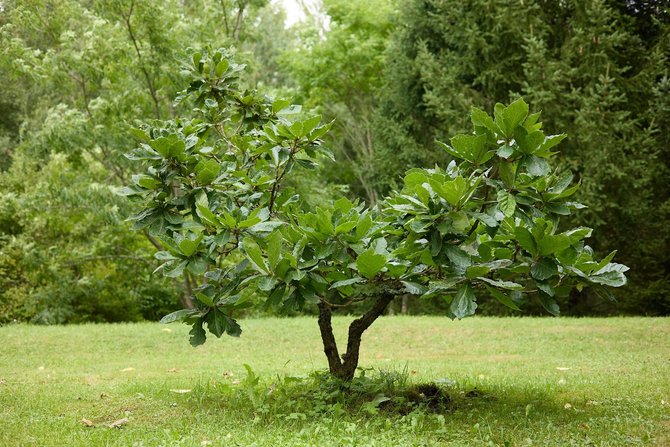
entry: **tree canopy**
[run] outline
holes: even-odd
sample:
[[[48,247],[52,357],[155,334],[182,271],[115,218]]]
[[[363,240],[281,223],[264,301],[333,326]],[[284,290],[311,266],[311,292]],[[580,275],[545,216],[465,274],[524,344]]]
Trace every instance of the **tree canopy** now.
[[[584,206],[571,200],[579,186],[569,172],[553,171],[549,162],[565,134],[545,135],[537,114],[520,98],[507,106],[496,104],[493,117],[474,107],[470,115],[475,132],[457,135],[441,146],[456,160],[443,167],[409,169],[400,188],[371,208],[343,197],[310,210],[283,181],[296,169],[312,169],[321,158],[332,156],[321,142],[333,123],[321,124],[321,117],[302,114],[296,105],[239,87],[243,67],[233,62],[225,50],[194,53],[189,69],[192,80],[178,101],[193,101],[192,114],[147,125],[134,133],[141,143],[127,158],[143,161],[146,167],[122,193],[140,198],[144,209],[134,216],[135,229],[150,231],[167,249],[155,254],[165,275],[173,278],[189,271],[202,284],[194,291],[196,307],[167,315],[162,322],[181,320],[191,325],[191,345],[203,344],[207,334],[240,336],[241,328],[234,317],[237,310],[253,303],[251,296],[261,294],[263,305],[289,311],[316,304],[319,312],[318,322],[331,374],[350,381],[356,371],[362,334],[376,320],[395,297],[403,293],[447,301],[451,318],[462,318],[475,314],[478,290],[485,290],[513,310],[529,295],[536,297],[549,314],[560,314],[555,297],[567,295],[571,289],[594,286],[606,294],[606,286],[618,287],[626,284],[626,266],[612,262],[615,251],[599,261],[585,241],[593,231],[587,227],[559,230],[560,217]],[[332,311],[356,302],[368,304],[364,313],[350,324],[346,352],[340,356],[330,322]]]

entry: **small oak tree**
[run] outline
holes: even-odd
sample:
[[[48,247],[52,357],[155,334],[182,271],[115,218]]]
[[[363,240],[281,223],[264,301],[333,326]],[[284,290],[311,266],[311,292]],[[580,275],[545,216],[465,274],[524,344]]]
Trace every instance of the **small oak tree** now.
[[[591,284],[603,290],[624,285],[627,267],[611,262],[614,252],[599,261],[584,241],[592,232],[586,227],[561,231],[558,218],[584,206],[569,199],[577,190],[570,173],[553,173],[549,161],[564,135],[544,135],[538,114],[529,114],[528,106],[521,98],[507,106],[496,104],[493,118],[480,109],[472,109],[473,134],[453,136],[449,144],[440,144],[455,160],[446,167],[408,170],[403,187],[371,208],[344,198],[309,210],[285,183],[296,164],[312,169],[320,157],[331,156],[321,140],[332,124],[322,124],[319,116],[305,118],[298,107],[239,87],[242,66],[234,64],[224,50],[195,54],[187,70],[193,79],[178,101],[194,100],[193,116],[146,125],[135,133],[141,144],[127,155],[130,159],[145,161],[146,171],[133,177],[134,185],[124,189],[125,194],[142,198],[144,209],[133,218],[136,228],[152,232],[166,248],[156,254],[164,275],[177,277],[188,271],[202,283],[193,290],[197,309],[180,310],[163,318],[163,322],[182,321],[191,325],[191,344],[198,345],[206,340],[205,326],[213,335],[241,335],[234,313],[252,303],[251,294],[266,296],[266,305],[296,311],[307,305],[318,306],[318,322],[331,374],[341,379],[351,381],[357,368],[362,334],[382,313],[395,296],[406,293],[448,301],[450,317],[459,319],[476,313],[476,294],[488,294],[516,311],[526,295],[537,297],[551,315],[560,313],[554,297]],[[341,356],[331,326],[332,309],[364,301],[367,311],[350,324],[345,352]]]

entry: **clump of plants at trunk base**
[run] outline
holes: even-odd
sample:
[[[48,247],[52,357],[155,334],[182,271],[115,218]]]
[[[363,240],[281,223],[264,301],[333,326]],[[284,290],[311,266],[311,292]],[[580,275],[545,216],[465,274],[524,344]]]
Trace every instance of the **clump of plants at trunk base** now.
[[[188,274],[193,278],[196,308],[177,311],[163,318],[163,322],[182,321],[193,326],[190,333],[193,346],[205,343],[206,330],[218,337],[224,334],[239,336],[242,331],[234,315],[253,303],[252,294],[265,296],[265,305],[289,312],[316,305],[319,327],[331,375],[350,382],[357,369],[362,335],[396,296],[404,293],[448,302],[450,317],[459,319],[475,314],[478,294],[488,294],[517,311],[526,299],[537,299],[550,314],[560,314],[555,297],[567,295],[573,288],[594,287],[607,296],[607,286],[624,286],[626,266],[612,262],[615,252],[599,260],[585,241],[591,234],[590,228],[561,229],[559,219],[585,206],[570,200],[578,188],[569,172],[555,172],[549,163],[565,134],[545,135],[538,117],[521,98],[508,105],[496,104],[493,116],[473,107],[471,114],[474,131],[440,144],[455,159],[445,167],[409,169],[404,177],[403,186],[371,208],[343,197],[310,209],[285,182],[297,166],[312,170],[322,157],[332,157],[322,140],[332,123],[322,123],[320,117],[302,114],[299,107],[239,86],[243,67],[232,62],[225,50],[196,53],[186,70],[192,81],[177,101],[193,101],[192,115],[144,126],[135,133],[141,144],[127,155],[147,166],[122,193],[142,199],[145,208],[133,218],[137,229],[149,231],[166,248],[154,255],[164,262],[159,269],[170,278]],[[366,311],[350,324],[345,350],[336,344],[331,325],[332,310],[356,303],[364,303]]]

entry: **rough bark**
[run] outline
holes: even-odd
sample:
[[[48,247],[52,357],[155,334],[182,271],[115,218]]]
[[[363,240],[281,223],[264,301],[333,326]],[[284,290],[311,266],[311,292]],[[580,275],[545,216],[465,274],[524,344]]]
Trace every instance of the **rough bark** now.
[[[331,319],[332,315],[331,308],[328,304],[321,302],[318,304],[319,312],[318,322],[321,334],[325,354],[327,358],[331,374],[337,376],[342,365],[332,327]]]

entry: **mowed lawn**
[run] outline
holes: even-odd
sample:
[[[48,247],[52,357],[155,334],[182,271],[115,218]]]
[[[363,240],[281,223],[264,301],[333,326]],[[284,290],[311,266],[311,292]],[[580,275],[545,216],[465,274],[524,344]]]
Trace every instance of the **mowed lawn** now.
[[[670,445],[670,318],[571,319],[567,318],[472,318],[457,322],[438,317],[382,317],[364,336],[361,365],[379,370],[407,371],[411,383],[438,381],[454,397],[453,408],[438,414],[419,409],[406,415],[352,408],[318,412],[302,399],[291,409],[290,394],[280,392],[291,377],[299,377],[326,367],[315,318],[304,317],[288,319],[254,319],[242,321],[242,338],[210,338],[205,345],[194,349],[188,343],[188,326],[177,324],[166,326],[153,323],[51,327],[16,325],[0,327],[0,446],[346,446],[402,446],[443,445],[466,446],[601,446]],[[252,393],[244,364],[248,364],[261,379]],[[335,318],[336,329],[342,338],[350,318]],[[285,399],[283,406],[273,405],[273,399]],[[121,419],[118,429],[108,426]],[[84,418],[94,425],[87,428]]]

